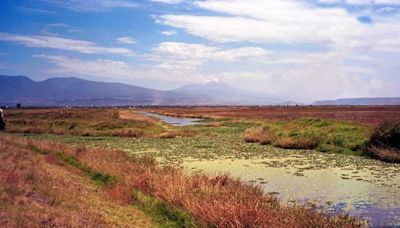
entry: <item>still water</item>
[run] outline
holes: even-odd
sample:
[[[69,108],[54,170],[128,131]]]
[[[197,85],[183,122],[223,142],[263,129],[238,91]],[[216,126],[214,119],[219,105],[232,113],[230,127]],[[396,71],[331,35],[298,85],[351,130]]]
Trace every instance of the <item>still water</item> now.
[[[282,161],[278,161],[275,159],[237,159],[205,160],[201,161],[195,160],[186,160],[183,164],[184,168],[191,172],[205,172],[211,174],[222,174],[226,173],[239,178],[252,184],[261,185],[266,193],[275,194],[280,198],[282,202],[311,202],[325,207],[327,212],[345,212],[358,217],[368,220],[370,226],[379,226],[383,225],[400,226],[400,181],[399,168],[366,167],[364,170],[354,166],[340,167],[329,167],[322,169],[307,168],[307,165],[297,166],[274,167],[274,163],[279,162],[291,162],[291,157]]]
[[[156,118],[168,124],[175,126],[187,126],[201,124],[201,123],[197,122],[203,119],[196,118],[192,118],[174,117],[162,115],[157,114],[148,112],[140,112],[140,114],[150,117]]]
[[[190,173],[200,172],[212,174],[227,174],[252,184],[260,185],[266,193],[276,194],[283,203],[300,202],[298,203],[311,202],[324,207],[327,213],[344,212],[368,220],[370,226],[389,226],[400,227],[400,164],[391,164],[365,158],[338,154],[326,154],[314,151],[299,152],[269,147],[264,147],[265,151],[262,157],[247,159],[218,156],[206,159],[199,157],[188,157],[181,153],[183,161],[180,165]],[[158,118],[166,123],[177,126],[183,126],[199,124],[199,119],[171,117],[150,113],[142,113],[145,115]]]

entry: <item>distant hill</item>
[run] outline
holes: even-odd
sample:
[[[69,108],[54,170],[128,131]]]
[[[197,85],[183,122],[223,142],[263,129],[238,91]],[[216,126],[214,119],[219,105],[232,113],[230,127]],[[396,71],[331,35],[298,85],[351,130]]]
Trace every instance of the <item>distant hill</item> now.
[[[264,94],[256,92],[245,91],[231,86],[227,84],[220,82],[211,82],[203,84],[197,84],[184,86],[172,91],[174,92],[191,96],[200,96],[207,99],[209,103],[229,105],[267,105],[281,103],[285,102],[283,100],[268,94]]]
[[[119,83],[110,83],[90,81],[73,77],[63,78],[54,78],[41,81],[34,81],[25,76],[0,76],[0,105],[5,106],[15,106],[18,102],[25,106],[113,106],[146,105],[263,105],[279,103],[283,101],[268,95],[249,92],[240,90],[223,83],[215,82],[185,86],[172,91],[163,91],[151,89]]]
[[[333,100],[317,101],[312,104],[315,105],[400,105],[400,97],[381,97],[379,98],[355,98],[339,99]]]
[[[0,105],[6,105],[13,106],[17,103],[22,103],[23,106],[64,106],[68,105],[73,106],[110,106],[133,105],[163,105],[170,104],[183,105],[198,101],[196,97],[183,97],[172,92],[162,91],[118,83],[109,83],[89,81],[73,77],[67,78],[54,78],[42,81],[34,81],[24,76],[0,76]]]

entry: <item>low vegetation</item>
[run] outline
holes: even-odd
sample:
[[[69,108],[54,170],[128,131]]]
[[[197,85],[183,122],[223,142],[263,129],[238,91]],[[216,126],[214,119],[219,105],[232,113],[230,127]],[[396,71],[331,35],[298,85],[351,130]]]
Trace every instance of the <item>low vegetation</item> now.
[[[130,138],[143,138],[141,137],[160,138],[189,137],[195,135],[194,130],[184,129],[170,129],[166,130],[162,125],[150,118],[137,114],[131,110],[103,109],[30,109],[26,110],[7,110],[7,126],[6,131],[10,133],[43,134],[69,135],[80,136],[108,136]]]
[[[385,122],[375,128],[367,144],[366,154],[384,161],[391,162],[400,162],[400,120],[395,122]]]
[[[68,170],[69,168],[57,163],[66,161],[82,173],[82,175],[91,177],[90,173],[95,172],[116,178],[111,182],[107,182],[102,188],[102,193],[107,202],[117,202],[124,207],[133,203],[149,213],[156,211],[164,215],[178,227],[187,226],[232,227],[354,227],[363,225],[357,220],[344,215],[325,215],[319,208],[306,206],[282,206],[274,195],[265,195],[259,187],[248,185],[224,175],[212,176],[201,174],[186,176],[181,169],[158,166],[153,158],[130,156],[121,151],[98,149],[89,149],[82,147],[71,148],[63,144],[51,142],[29,140],[24,138],[0,136],[1,146],[12,148],[16,157],[20,150],[33,157],[32,152],[37,154],[35,159],[46,165],[50,163],[56,168],[62,170]],[[12,215],[19,207],[7,196],[8,207],[1,210]],[[32,225],[42,224],[43,217],[52,212],[52,204],[45,213],[40,213],[41,218],[31,221]],[[1,179],[4,188],[10,188],[14,182]],[[68,213],[60,214],[56,214],[68,225]],[[3,171],[9,173],[13,170],[24,170],[21,166]],[[26,158],[19,156],[20,163],[24,163]],[[88,225],[97,223],[97,220],[89,220]],[[1,150],[2,159],[9,156]],[[33,163],[25,164],[32,171]],[[79,191],[71,195],[75,197],[80,197]],[[68,209],[70,211],[82,204],[78,199],[79,205]],[[83,216],[84,213],[75,212],[76,216]],[[24,213],[23,218],[28,221],[29,216]],[[9,163],[12,165],[15,159],[11,159]],[[76,221],[84,221],[82,217]],[[89,172],[83,171],[87,169],[92,170]],[[42,174],[44,177],[51,174]],[[2,195],[6,193],[2,189]],[[32,211],[26,207],[26,211]],[[67,180],[70,178],[64,175]],[[125,220],[131,218],[127,216]],[[101,219],[103,217],[93,217]],[[82,226],[82,222],[77,224]],[[65,223],[56,223],[60,225]]]
[[[273,121],[264,123],[264,127],[253,127],[246,130],[242,136],[245,141],[254,143],[267,144],[287,149],[315,149],[322,152],[328,152],[354,154],[360,154],[368,137],[369,128],[365,126],[351,123],[313,118],[302,118],[290,121]]]
[[[6,114],[7,120],[7,126],[6,131],[13,133],[55,134],[62,135],[95,136],[114,136],[135,138],[140,137],[146,134],[156,134],[164,132],[161,127],[150,121],[141,119],[139,120],[131,119],[129,120],[120,118],[118,110],[108,109],[33,109],[31,110],[7,110]]]

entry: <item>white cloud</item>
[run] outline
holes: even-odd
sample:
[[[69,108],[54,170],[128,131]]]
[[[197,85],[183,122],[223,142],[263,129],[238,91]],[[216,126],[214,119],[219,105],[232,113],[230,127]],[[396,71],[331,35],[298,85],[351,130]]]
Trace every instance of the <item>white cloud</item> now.
[[[343,8],[333,7],[320,8],[307,1],[285,0],[206,0],[193,2],[195,6],[209,11],[208,15],[190,14],[168,14],[159,16],[156,22],[173,27],[183,29],[189,34],[204,38],[223,47],[227,43],[234,43],[238,45],[250,43],[256,47],[261,44],[285,46],[287,43],[287,49],[278,49],[271,53],[245,61],[241,58],[234,58],[240,67],[226,66],[218,72],[212,72],[207,77],[215,77],[242,86],[248,84],[252,85],[246,89],[266,90],[282,96],[289,94],[293,100],[300,100],[327,99],[341,97],[380,96],[394,96],[399,95],[400,80],[396,77],[399,70],[398,62],[400,55],[400,18],[396,16],[388,17],[373,16],[373,23],[369,24],[362,23],[358,19],[359,15],[350,13]],[[196,56],[205,56],[212,61],[219,61],[215,54],[209,54],[217,51],[204,48],[197,48],[197,52],[187,52],[170,48],[169,50],[184,59],[202,59]],[[296,51],[296,47],[305,44],[323,47],[322,51],[308,50]],[[371,0],[375,4],[389,3],[394,4],[399,1]],[[199,64],[194,72],[204,71],[204,66]],[[353,4],[362,3],[362,1],[351,0],[346,2]],[[240,73],[240,68],[245,68],[246,64],[252,65]],[[337,1],[329,0],[332,4]]]
[[[196,6],[213,12],[227,14],[223,16],[203,16],[186,14],[178,15],[170,14],[158,16],[157,22],[174,27],[183,29],[190,34],[205,38],[211,41],[223,43],[234,42],[273,43],[289,43],[293,44],[304,43],[320,45],[339,50],[372,46],[376,49],[394,52],[400,52],[398,45],[398,39],[400,31],[400,18],[386,17],[374,18],[374,24],[364,24],[357,19],[357,15],[353,15],[341,8],[322,8],[316,7],[304,1],[286,0],[206,0],[194,2]]]
[[[169,30],[165,31],[161,31],[161,34],[168,36],[171,36],[176,34],[178,33],[174,30]]]
[[[126,44],[134,44],[136,43],[135,39],[134,39],[130,37],[125,36],[121,37],[118,37],[116,40],[117,43]]]
[[[318,2],[322,3],[335,4],[340,3],[344,3],[358,5],[359,5],[379,4],[396,5],[400,4],[400,0],[319,0]]]
[[[105,47],[99,46],[95,43],[90,41],[71,39],[69,39],[53,36],[26,35],[4,33],[0,33],[0,41],[6,41],[21,44],[27,47],[44,48],[57,49],[62,50],[73,51],[86,54],[116,54],[128,56],[132,56],[135,54],[130,50],[125,48],[113,47]]]
[[[347,13],[344,9],[334,8],[319,8],[313,7],[303,1],[283,0],[271,0],[267,1],[259,0],[207,0],[194,2],[198,7],[219,13],[229,14],[226,16],[208,16],[186,15],[163,15],[159,17],[159,22],[175,27],[184,29],[189,33],[198,36],[204,37],[210,40],[218,42],[245,42],[249,41],[262,43],[281,42],[316,42],[325,44],[334,43],[341,43],[348,38],[349,34],[354,35],[360,35],[363,25],[354,17]]]
[[[134,72],[133,68],[124,62],[120,61],[106,60],[100,59],[92,61],[84,61],[79,59],[73,58],[69,58],[64,56],[48,55],[37,55],[33,57],[45,59],[55,65],[56,67],[52,69],[51,68],[46,72],[54,74],[71,75],[85,76],[108,77],[114,78],[118,77],[127,78],[134,76]]]
[[[213,46],[210,46],[202,44],[178,43],[176,42],[165,42],[160,44],[159,43],[159,47],[153,48],[152,58],[161,59],[173,59],[190,60],[188,59],[197,60],[206,60],[225,61],[234,61],[245,58],[262,57],[271,53],[261,48],[255,47],[246,47],[230,49],[225,49]]]
[[[247,47],[228,49],[200,44],[169,42],[165,42],[152,49],[152,52],[145,56],[147,59],[156,63],[156,68],[173,72],[174,73],[183,74],[185,71],[187,75],[200,74],[198,71],[202,66],[209,62],[226,62],[226,63],[238,61],[247,61],[251,59],[261,58],[268,56],[270,52],[258,47]]]
[[[65,56],[53,55],[36,55],[33,57],[44,59],[53,64],[41,73],[51,76],[76,76],[92,80],[108,81],[115,82],[130,83],[135,85],[144,86],[151,88],[159,88],[168,89],[176,88],[177,85],[181,85],[195,83],[200,83],[208,80],[203,75],[195,73],[188,75],[187,73],[187,69],[179,69],[179,65],[159,67],[154,67],[154,65],[141,65],[135,67],[125,62],[106,59],[88,60],[84,60],[76,58],[70,58]],[[182,65],[183,67],[188,65]]]

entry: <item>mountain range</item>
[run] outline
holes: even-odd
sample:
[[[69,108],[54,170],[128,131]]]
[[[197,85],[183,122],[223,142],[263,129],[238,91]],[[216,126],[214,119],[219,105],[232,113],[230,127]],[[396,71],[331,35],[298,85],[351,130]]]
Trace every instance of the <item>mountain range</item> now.
[[[312,104],[315,105],[400,105],[400,97],[381,97],[377,98],[346,98],[333,100],[317,101]]]
[[[114,83],[98,82],[80,79],[75,77],[59,78],[53,78],[41,81],[35,81],[25,76],[0,76],[0,106],[15,106],[18,102],[24,106],[50,107],[61,106],[171,106],[178,105],[182,106],[189,105],[274,105],[278,104],[287,105],[295,105],[299,103],[283,99],[267,93],[244,91],[221,82],[212,82],[201,84],[187,85],[174,90],[166,91],[152,89],[120,83]],[[313,105],[400,105],[400,98],[352,98],[350,99],[344,99],[321,101],[314,102]]]
[[[280,100],[270,96],[243,91],[220,82],[212,82],[204,84],[186,86],[170,91],[163,91],[119,83],[110,83],[90,81],[81,79],[75,77],[61,78],[53,78],[42,81],[34,81],[25,76],[0,76],[0,105],[5,106],[13,106],[19,102],[24,106],[119,106],[172,105],[243,105],[247,104],[254,105],[266,105],[280,102]]]

